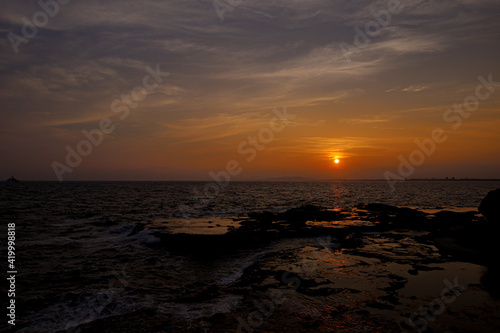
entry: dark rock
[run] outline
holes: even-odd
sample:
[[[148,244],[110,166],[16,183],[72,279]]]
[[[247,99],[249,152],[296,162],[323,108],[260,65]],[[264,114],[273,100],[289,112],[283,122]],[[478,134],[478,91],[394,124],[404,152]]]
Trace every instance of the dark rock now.
[[[488,221],[488,225],[481,238],[483,254],[484,260],[488,269],[486,274],[482,277],[481,281],[483,285],[492,297],[500,298],[500,286],[498,282],[500,279],[500,265],[497,257],[500,255],[500,247],[497,240],[500,229],[500,189],[490,191],[482,201],[478,209],[481,214],[486,217]]]
[[[478,209],[481,214],[487,218],[490,223],[500,223],[500,189],[496,189],[498,190],[490,191],[482,201]]]
[[[498,263],[490,263],[488,266],[488,271],[482,276],[481,281],[482,284],[492,297],[500,299],[500,286],[498,282],[500,279],[500,271]]]
[[[392,303],[390,304],[396,305],[400,305],[401,303],[397,297],[393,295],[387,295],[379,297],[379,299],[385,302]]]
[[[475,216],[475,212],[455,212],[443,210],[435,214],[434,224],[438,224],[441,226],[466,225],[472,223]]]
[[[366,306],[373,308],[374,308],[382,310],[392,310],[396,308],[392,305],[385,304],[377,302],[371,302],[366,304],[368,305]]]
[[[329,296],[335,294],[342,293],[340,292],[345,292],[345,288],[336,288],[324,287],[322,288],[309,288],[299,289],[298,292],[305,294],[309,296]]]
[[[396,226],[402,228],[424,228],[427,221],[427,214],[417,210],[405,207],[397,207],[379,203],[371,203],[373,204],[362,205],[358,205],[358,208],[368,210],[370,213],[368,218],[372,221],[379,222],[383,227],[387,228]]]
[[[271,223],[274,221],[276,221],[276,215],[271,212],[267,211],[260,213],[252,213],[248,214],[249,217],[258,221],[265,224]]]
[[[145,224],[139,223],[135,225],[133,229],[128,235],[128,237],[136,235],[145,229]]]
[[[216,298],[220,295],[218,287],[215,285],[210,285],[203,283],[198,283],[191,286],[185,286],[185,289],[182,294],[178,296],[175,300],[176,302],[189,303],[197,303],[207,301]]]
[[[343,241],[341,242],[341,246],[344,248],[357,248],[363,245],[363,243],[362,236],[358,233],[353,233],[348,235],[347,235]]]
[[[249,214],[249,217],[255,220],[262,225],[269,224],[275,222],[285,222],[294,226],[305,226],[306,221],[332,221],[338,219],[340,214],[334,211],[329,211],[320,207],[312,205],[307,205],[300,207],[291,209],[283,213],[279,213],[275,214],[270,212],[254,213]]]

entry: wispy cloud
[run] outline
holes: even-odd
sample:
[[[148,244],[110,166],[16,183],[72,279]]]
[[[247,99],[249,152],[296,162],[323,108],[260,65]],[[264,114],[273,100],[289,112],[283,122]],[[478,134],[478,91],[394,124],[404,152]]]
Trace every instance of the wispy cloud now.
[[[312,154],[324,159],[330,159],[335,156],[343,158],[347,158],[361,156],[380,156],[380,153],[387,152],[386,139],[375,139],[368,137],[344,137],[340,138],[318,137],[306,137],[295,141],[293,145],[280,149],[288,153],[303,155],[306,154]]]
[[[342,123],[351,124],[357,125],[355,124],[369,124],[386,123],[391,121],[393,119],[389,118],[373,117],[371,118],[358,118],[342,119],[338,122]]]
[[[173,138],[177,144],[193,143],[198,142],[214,142],[241,134],[241,137],[231,144],[235,145],[240,141],[244,139],[243,135],[249,135],[258,130],[269,123],[270,115],[251,113],[253,114],[241,114],[237,115],[231,114],[216,114],[201,118],[195,118],[183,119],[175,123],[167,123],[163,125],[166,130],[165,135],[170,138]]]
[[[413,85],[408,87],[402,88],[392,88],[385,91],[387,93],[394,92],[392,91],[409,92],[419,92],[430,89],[430,86],[428,85]]]
[[[6,159],[26,164],[33,149],[26,143],[29,138],[37,138],[36,143],[50,148],[56,143],[63,147],[80,134],[81,127],[95,126],[94,122],[110,114],[110,103],[141,83],[146,67],[158,64],[171,74],[116,131],[116,150],[125,156],[132,141],[138,148],[144,141],[144,154],[154,154],[151,147],[165,147],[171,150],[187,145],[233,152],[241,137],[264,126],[272,109],[288,106],[300,115],[300,122],[290,127],[291,134],[277,140],[273,149],[292,154],[304,152],[326,156],[331,149],[349,156],[374,156],[395,149],[401,140],[393,140],[418,126],[414,131],[427,132],[445,108],[460,101],[475,88],[475,77],[496,71],[500,47],[495,41],[500,40],[499,2],[491,0],[466,1],[406,0],[402,13],[392,16],[390,24],[347,62],[340,47],[341,43],[354,43],[355,27],[362,29],[373,19],[372,12],[387,9],[387,0],[362,1],[298,0],[260,0],[244,1],[221,22],[213,8],[213,0],[129,1],[71,1],[27,44],[21,44],[19,54],[14,53],[6,34],[11,31],[20,34],[24,16],[31,18],[40,8],[34,0],[5,1],[0,14],[0,52],[0,141],[24,144],[23,158],[9,151],[0,152]],[[484,106],[484,113],[474,116],[491,118],[497,107],[493,96]],[[339,138],[328,137],[334,131]]]

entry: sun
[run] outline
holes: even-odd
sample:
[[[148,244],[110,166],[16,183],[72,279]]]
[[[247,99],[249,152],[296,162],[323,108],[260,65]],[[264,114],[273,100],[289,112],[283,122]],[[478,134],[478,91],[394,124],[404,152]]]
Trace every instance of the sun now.
[[[339,165],[341,162],[343,156],[339,154],[334,153],[330,153],[332,154],[329,154],[328,158],[333,165]]]

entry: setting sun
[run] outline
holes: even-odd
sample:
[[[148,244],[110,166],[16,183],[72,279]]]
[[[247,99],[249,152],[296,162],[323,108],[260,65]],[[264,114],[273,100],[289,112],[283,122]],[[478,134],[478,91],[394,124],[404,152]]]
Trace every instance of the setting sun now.
[[[339,159],[335,159],[334,162],[336,164],[337,164],[341,161]]]

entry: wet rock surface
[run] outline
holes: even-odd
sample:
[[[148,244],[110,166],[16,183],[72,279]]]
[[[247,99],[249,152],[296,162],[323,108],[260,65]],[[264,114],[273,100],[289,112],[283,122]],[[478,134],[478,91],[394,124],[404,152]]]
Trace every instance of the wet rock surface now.
[[[128,315],[107,318],[80,326],[81,332],[91,332],[98,327],[101,332],[167,332],[187,331],[192,332],[395,332],[425,330],[432,332],[498,332],[500,328],[500,304],[494,282],[498,276],[498,263],[493,258],[497,252],[495,246],[485,240],[491,240],[491,222],[498,217],[487,199],[480,210],[484,216],[475,211],[465,212],[447,211],[427,212],[381,204],[359,205],[351,209],[332,210],[310,205],[292,209],[282,213],[262,212],[235,219],[240,225],[223,234],[206,234],[170,233],[162,229],[155,233],[163,241],[158,246],[190,256],[198,257],[223,255],[246,249],[264,248],[277,242],[290,242],[291,248],[265,254],[243,270],[236,280],[221,284],[200,282],[180,288],[167,303],[175,303],[178,308],[200,309],[197,315],[179,317],[175,311],[163,311],[157,307],[143,308]],[[140,226],[130,234],[136,234],[144,229]],[[489,195],[495,202],[496,194]],[[429,310],[431,305],[440,309]]]

